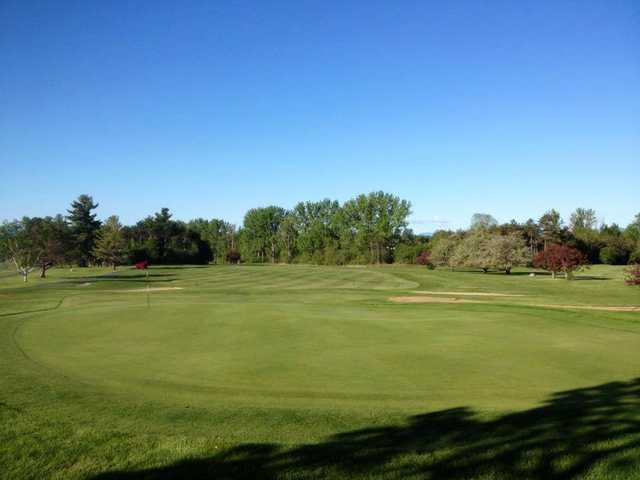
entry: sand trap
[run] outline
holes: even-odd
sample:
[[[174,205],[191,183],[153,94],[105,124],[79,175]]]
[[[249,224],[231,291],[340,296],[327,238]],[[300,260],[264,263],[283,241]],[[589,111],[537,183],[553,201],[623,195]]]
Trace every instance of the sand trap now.
[[[118,292],[116,293],[125,292],[131,292],[136,293],[134,292],[142,293],[146,292],[165,291],[183,290],[183,287],[153,287],[151,288],[141,288],[137,289],[119,290],[107,290],[110,292]]]
[[[462,299],[453,297],[440,297],[418,296],[398,296],[394,297],[389,297],[390,301],[398,303],[440,304],[457,304],[464,303],[479,304],[481,303],[486,304],[491,302],[479,300]],[[511,304],[516,305],[535,307],[554,308],[563,309],[577,309],[603,311],[626,312],[640,312],[640,306],[613,306],[591,305],[570,305],[548,304]]]
[[[412,293],[420,294],[433,295],[448,295],[471,296],[480,296],[503,297],[522,297],[527,295],[521,294],[507,294],[503,293],[483,292],[463,292],[441,291],[412,291]]]
[[[529,305],[527,306],[546,307],[551,308],[574,309],[596,310],[601,311],[630,312],[640,312],[640,306],[609,306],[587,305],[564,305],[542,304],[538,304],[536,305]]]
[[[462,299],[451,297],[439,297],[417,296],[396,296],[388,298],[390,301],[398,303],[436,303],[445,304],[468,303],[488,303],[482,301],[474,300]]]
[[[86,287],[91,285],[91,283],[89,282],[84,282],[86,283],[78,284],[77,287]]]

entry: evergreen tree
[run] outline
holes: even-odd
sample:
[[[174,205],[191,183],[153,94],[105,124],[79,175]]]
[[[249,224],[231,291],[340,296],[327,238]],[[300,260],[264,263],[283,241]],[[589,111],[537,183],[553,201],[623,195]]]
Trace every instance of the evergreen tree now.
[[[77,200],[72,202],[71,207],[68,211],[68,218],[71,224],[73,234],[77,250],[77,260],[79,265],[86,266],[94,260],[93,253],[97,234],[100,227],[101,223],[92,212],[99,204],[93,202],[93,197],[82,193]]]

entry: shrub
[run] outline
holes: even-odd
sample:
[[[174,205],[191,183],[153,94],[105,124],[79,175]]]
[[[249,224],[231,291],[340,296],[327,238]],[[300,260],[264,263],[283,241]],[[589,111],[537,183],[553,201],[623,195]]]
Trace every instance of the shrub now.
[[[232,249],[227,252],[226,258],[228,263],[236,264],[240,263],[241,257],[241,255],[239,251],[235,249]]]
[[[431,255],[429,251],[425,250],[423,250],[416,258],[415,262],[419,265],[427,266],[428,267],[432,267],[432,264],[430,260]]]
[[[628,285],[640,285],[640,264],[635,264],[628,267],[625,271],[626,274],[625,281]]]
[[[640,263],[640,248],[638,248],[629,255],[629,263],[633,264],[638,263]]]

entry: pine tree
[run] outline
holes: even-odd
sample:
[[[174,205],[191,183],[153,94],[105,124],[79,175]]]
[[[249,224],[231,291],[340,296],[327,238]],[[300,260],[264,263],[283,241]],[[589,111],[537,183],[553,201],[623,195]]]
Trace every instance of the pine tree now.
[[[71,224],[72,229],[77,250],[78,263],[82,266],[86,266],[94,260],[93,251],[95,244],[97,233],[102,223],[96,219],[96,214],[91,213],[99,204],[93,202],[93,197],[84,194],[79,196],[77,200],[73,201],[70,209],[68,218]]]

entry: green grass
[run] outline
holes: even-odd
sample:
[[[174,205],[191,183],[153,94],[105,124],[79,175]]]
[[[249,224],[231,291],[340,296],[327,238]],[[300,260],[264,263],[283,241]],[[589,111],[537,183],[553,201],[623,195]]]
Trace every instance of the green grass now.
[[[595,266],[570,282],[522,270],[510,275],[425,270],[419,267],[212,266],[151,268],[148,283],[144,272],[124,268],[115,275],[104,269],[52,270],[46,281],[34,277],[26,286],[10,271],[0,271],[0,478],[448,478],[640,478],[640,313],[548,308],[535,305],[640,305],[640,289],[624,285],[620,267]],[[422,290],[520,294],[516,297],[482,297],[483,304],[396,304],[387,298]],[[135,292],[146,288],[181,287],[177,290]]]

